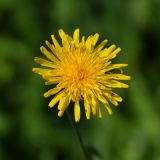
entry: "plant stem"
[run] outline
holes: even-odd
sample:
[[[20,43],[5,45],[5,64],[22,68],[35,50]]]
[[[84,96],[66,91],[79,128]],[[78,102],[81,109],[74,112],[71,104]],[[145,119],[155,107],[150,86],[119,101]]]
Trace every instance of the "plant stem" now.
[[[85,160],[91,160],[91,159],[86,149],[86,147],[85,147],[81,136],[77,126],[75,122],[70,113],[71,112],[67,110],[67,112],[66,110],[68,118],[70,122],[70,124],[71,124],[77,138],[81,149],[83,153]]]

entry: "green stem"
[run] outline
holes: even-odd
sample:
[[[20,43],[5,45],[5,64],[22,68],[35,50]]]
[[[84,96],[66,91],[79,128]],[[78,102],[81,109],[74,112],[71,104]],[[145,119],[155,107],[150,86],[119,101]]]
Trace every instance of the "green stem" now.
[[[66,113],[67,111],[67,115],[70,122],[74,131],[79,143],[81,149],[83,153],[84,157],[85,160],[91,160],[91,159],[86,149],[86,147],[85,147],[81,136],[77,126],[75,122],[70,113],[71,112],[67,110]]]

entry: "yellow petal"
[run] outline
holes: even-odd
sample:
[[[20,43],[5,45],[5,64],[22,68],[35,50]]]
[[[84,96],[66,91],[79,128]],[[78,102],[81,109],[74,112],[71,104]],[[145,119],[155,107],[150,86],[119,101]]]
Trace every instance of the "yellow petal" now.
[[[64,92],[61,92],[57,94],[50,102],[48,106],[51,108],[64,96]]]
[[[123,100],[119,95],[111,91],[106,92],[105,93],[104,92],[105,96],[107,96],[109,100],[116,106],[116,103],[115,101],[120,102]],[[114,104],[114,103],[115,103],[115,104]]]
[[[107,54],[111,53],[116,47],[117,46],[113,44],[113,45],[110,46],[107,50]]]
[[[93,36],[89,36],[87,39],[85,45],[86,43],[86,48],[89,50],[91,50],[92,44],[92,40]]]
[[[60,36],[62,40],[65,39],[66,39],[66,33],[62,30],[64,29],[61,29],[58,31]]]
[[[105,40],[101,42],[95,49],[96,52],[102,51],[100,50],[107,44],[108,40]]]
[[[54,62],[58,62],[58,59],[51,53],[43,46],[41,46],[40,49],[43,54],[49,59]]]
[[[64,112],[65,111],[61,110],[58,112],[58,116],[61,117],[63,116]]]
[[[88,99],[84,99],[84,106],[86,114],[86,118],[89,119],[90,119],[90,105],[88,101],[86,100]]]
[[[128,85],[118,81],[114,80],[107,80],[107,82],[103,82],[107,87],[116,88],[128,88]]]
[[[73,37],[75,45],[78,46],[79,42],[79,29],[76,29],[74,32]]]
[[[58,50],[62,48],[61,47],[57,40],[56,39],[54,35],[51,35],[51,37],[56,49]]]
[[[61,79],[59,78],[55,78],[51,79],[50,80],[48,79],[45,83],[45,85],[48,85],[60,83]],[[44,77],[42,78],[46,79],[48,78]]]
[[[43,78],[48,80],[48,78],[51,79],[61,78],[61,74],[55,70],[53,69],[49,69],[37,68],[33,68],[32,71],[40,75],[42,75]]]
[[[106,74],[104,77],[104,78],[109,79],[122,80],[130,80],[131,79],[130,76],[122,74]]]
[[[66,34],[61,28],[59,31],[59,34],[62,40],[63,47],[65,47],[67,49],[71,48],[70,47],[70,45]]]
[[[99,38],[99,34],[97,32],[93,37],[92,42],[93,46],[95,46]]]
[[[97,111],[99,118],[102,118],[102,114],[100,106],[98,104]]]
[[[128,64],[110,64],[105,68],[107,69],[103,69],[103,72],[105,72],[115,69],[120,69],[120,68],[128,66]]]
[[[107,110],[110,116],[112,113],[112,111],[108,103],[106,104],[104,104],[104,105]]]
[[[48,61],[46,60],[38,57],[36,57],[35,56],[34,61],[42,66],[54,68],[58,67],[53,63],[54,62]]]
[[[118,106],[118,102],[116,101],[117,100],[113,98],[110,94],[106,93],[104,94],[106,95],[110,102],[116,106]]]
[[[32,70],[35,74],[36,73],[40,75],[44,75],[50,73],[51,69],[47,69],[37,68],[32,68]]]
[[[82,38],[81,43],[84,44],[85,44],[85,36],[82,36]]]
[[[49,44],[51,43],[46,40],[45,42],[48,47],[52,52],[56,54],[56,50],[52,44]]]
[[[97,94],[97,96],[98,100],[99,100],[103,103],[107,103],[107,101],[105,97],[103,95]]]
[[[57,76],[53,74],[52,76],[52,72],[50,73],[51,72],[47,73],[43,75],[42,74],[42,78],[48,81],[58,82],[62,80],[62,77],[57,75]]]
[[[117,94],[113,92],[109,92],[109,93],[116,101],[121,102],[122,102],[123,98],[122,100],[122,97],[121,97]]]
[[[97,103],[98,103],[95,97],[92,97],[91,103],[92,105],[92,111],[93,115],[95,115],[97,110]]]
[[[59,110],[63,111],[61,110],[65,111],[67,108],[69,104],[69,98],[65,96],[66,97],[63,97],[60,101],[58,106],[58,110]]]
[[[57,87],[52,89],[51,89],[48,91],[44,93],[44,97],[46,98],[59,92],[62,88],[63,87]]]
[[[117,55],[121,50],[121,48],[116,48],[118,49],[114,50],[109,56],[108,55],[106,59],[107,61],[116,57]]]
[[[74,109],[75,121],[78,122],[79,122],[80,118],[80,106],[79,101],[76,101],[74,105]]]

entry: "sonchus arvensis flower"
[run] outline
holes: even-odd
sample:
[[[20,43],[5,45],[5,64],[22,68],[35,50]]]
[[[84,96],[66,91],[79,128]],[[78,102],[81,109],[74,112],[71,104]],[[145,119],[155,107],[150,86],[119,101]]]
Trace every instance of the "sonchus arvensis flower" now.
[[[104,105],[110,115],[112,111],[108,102],[109,101],[116,106],[122,101],[121,97],[112,91],[112,88],[128,88],[128,85],[116,80],[129,80],[130,76],[125,75],[121,73],[111,73],[111,71],[116,69],[120,70],[122,67],[126,67],[128,64],[112,64],[112,59],[116,57],[121,50],[114,45],[112,45],[105,49],[105,46],[108,40],[105,40],[96,46],[96,44],[99,38],[99,34],[97,33],[88,37],[85,41],[84,35],[80,39],[79,33],[79,29],[76,29],[72,37],[67,34],[61,29],[59,31],[60,38],[62,39],[62,45],[59,44],[54,35],[50,35],[54,44],[52,44],[45,40],[48,50],[43,46],[40,47],[41,52],[47,57],[47,60],[37,57],[35,57],[35,62],[47,68],[44,69],[40,68],[33,68],[33,72],[34,72],[42,76],[42,78],[46,80],[45,85],[52,85],[52,88],[44,94],[44,97],[52,96],[54,98],[49,102],[49,107],[54,107],[58,102],[58,115],[60,118],[68,107],[71,101],[74,102],[74,113],[76,123],[80,120],[81,111],[81,107],[84,107],[87,120],[90,119],[91,111],[94,115],[98,115],[101,119],[102,115],[101,110],[99,103],[100,102]],[[83,102],[83,106],[80,106],[80,101]]]

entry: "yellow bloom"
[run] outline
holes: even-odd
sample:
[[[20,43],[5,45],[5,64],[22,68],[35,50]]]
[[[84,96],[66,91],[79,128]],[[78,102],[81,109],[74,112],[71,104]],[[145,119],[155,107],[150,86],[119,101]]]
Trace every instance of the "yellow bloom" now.
[[[109,105],[108,100],[116,106],[122,101],[121,97],[112,91],[112,88],[128,88],[128,85],[116,80],[129,80],[131,77],[120,73],[111,73],[111,70],[118,69],[122,68],[127,66],[127,64],[112,64],[111,61],[122,50],[114,45],[112,45],[108,48],[104,48],[108,40],[105,40],[96,46],[99,36],[98,32],[94,35],[89,36],[85,41],[84,35],[80,40],[79,33],[79,29],[74,30],[73,38],[65,33],[61,28],[59,34],[62,40],[62,46],[58,43],[54,35],[51,36],[53,44],[46,41],[45,42],[49,49],[48,51],[44,46],[40,47],[41,52],[49,59],[47,60],[37,57],[35,57],[35,62],[43,66],[49,67],[44,69],[40,68],[33,68],[33,72],[34,72],[42,76],[42,78],[46,80],[45,85],[54,85],[55,87],[44,93],[44,97],[54,96],[50,102],[48,107],[52,107],[59,102],[58,107],[58,116],[61,117],[67,108],[72,100],[74,103],[74,110],[75,120],[77,123],[80,119],[80,101],[84,101],[84,106],[87,119],[90,119],[90,114],[97,115],[101,118],[102,116],[101,111],[98,100],[99,101],[104,104],[109,114],[112,114],[112,111]]]

